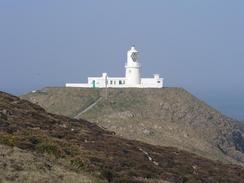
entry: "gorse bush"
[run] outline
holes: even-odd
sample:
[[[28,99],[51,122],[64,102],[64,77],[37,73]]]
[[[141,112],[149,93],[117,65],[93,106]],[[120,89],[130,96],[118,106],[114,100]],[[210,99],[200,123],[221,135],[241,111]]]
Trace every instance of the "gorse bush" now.
[[[81,159],[80,157],[76,157],[76,158],[71,159],[70,164],[71,162],[71,166],[77,170],[80,170],[78,171],[86,169],[87,167],[85,160]]]
[[[55,143],[47,139],[44,140],[36,145],[35,148],[38,151],[36,152],[51,154],[49,155],[54,155],[56,157],[60,156],[62,153],[60,149],[59,148],[58,144]]]
[[[43,132],[39,130],[35,130],[27,129],[20,132],[16,132],[12,134],[10,134],[2,132],[0,134],[0,144],[4,144],[10,146],[16,146],[23,149],[28,149],[33,150],[39,153],[44,154],[52,155],[56,157],[66,157],[64,156],[74,157],[81,153],[80,152],[79,146],[72,144],[67,143],[69,142],[58,141],[48,136]]]
[[[63,156],[62,149],[61,145],[60,145],[55,141],[51,138],[40,132],[34,133],[31,131],[25,133],[26,135],[23,140],[30,142],[33,145],[34,149],[35,150],[40,153],[46,153],[50,155],[54,155],[55,157],[59,157]]]
[[[11,146],[15,146],[16,144],[16,136],[15,136],[11,134],[0,133],[0,143],[3,144]]]

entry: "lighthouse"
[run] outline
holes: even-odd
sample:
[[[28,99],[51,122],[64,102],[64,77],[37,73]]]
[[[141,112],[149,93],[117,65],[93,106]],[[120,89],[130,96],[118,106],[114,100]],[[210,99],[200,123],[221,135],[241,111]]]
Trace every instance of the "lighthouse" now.
[[[103,73],[102,76],[98,77],[88,77],[88,82],[86,83],[66,83],[65,86],[68,87],[92,88],[162,88],[164,83],[164,82],[163,78],[160,78],[159,74],[154,74],[154,77],[150,78],[141,78],[140,71],[140,66],[141,68],[138,58],[139,53],[133,45],[127,52],[127,61],[125,65],[125,76],[121,77],[109,77],[107,73]]]
[[[125,66],[125,84],[128,86],[132,86],[134,87],[141,84],[140,71],[140,65],[138,61],[138,57],[139,53],[135,48],[133,45],[127,53],[127,62]]]

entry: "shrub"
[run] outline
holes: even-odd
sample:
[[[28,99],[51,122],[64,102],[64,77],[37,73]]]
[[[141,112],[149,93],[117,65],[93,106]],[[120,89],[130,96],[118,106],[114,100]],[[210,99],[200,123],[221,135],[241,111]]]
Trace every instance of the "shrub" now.
[[[36,144],[35,148],[37,152],[50,154],[51,155],[55,155],[53,156],[57,157],[61,155],[61,152],[59,148],[58,144],[57,144],[54,142],[48,139],[38,139],[39,141],[40,142]]]
[[[102,171],[102,176],[110,183],[113,181],[114,177],[114,172],[113,174],[112,170],[106,169]]]
[[[16,137],[14,135],[10,134],[8,134],[0,133],[0,143],[11,146],[15,146],[16,144]]]
[[[83,170],[87,168],[85,161],[79,157],[77,158],[78,157],[74,158],[70,161],[72,167],[76,169],[77,170]]]

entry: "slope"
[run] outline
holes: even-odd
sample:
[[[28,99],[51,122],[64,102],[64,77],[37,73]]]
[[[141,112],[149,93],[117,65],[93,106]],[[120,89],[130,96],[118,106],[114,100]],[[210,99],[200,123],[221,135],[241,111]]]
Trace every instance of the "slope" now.
[[[26,99],[39,104],[47,110],[59,114],[63,114],[72,117],[74,117],[94,102],[100,97],[103,97],[103,100],[99,101],[92,109],[82,114],[80,117],[96,123],[103,128],[114,131],[119,135],[126,138],[138,140],[157,145],[168,146],[172,146],[192,152],[205,157],[226,162],[244,162],[244,145],[243,132],[237,122],[223,115],[214,109],[190,94],[186,90],[179,88],[145,89],[90,89],[68,88],[48,88],[43,91],[27,94],[22,97]]]
[[[194,154],[171,147],[159,147],[132,140],[128,140],[115,136],[113,132],[106,131],[87,121],[74,119],[49,113],[39,106],[0,91],[0,143],[11,147],[23,149],[24,153],[29,152],[39,157],[48,158],[51,164],[57,164],[70,172],[74,171],[81,176],[86,173],[90,173],[97,182],[145,182],[170,182],[181,183],[186,182],[191,183],[214,183],[218,182],[225,183],[237,183],[244,179],[244,168],[236,165],[228,165],[202,158]],[[18,173],[15,178],[13,175],[10,182],[18,181],[17,177],[22,173],[23,165],[18,165]],[[52,173],[53,166],[47,165],[49,169],[47,172]],[[13,161],[19,162],[21,157],[16,156]],[[41,163],[39,166],[40,171],[46,168]],[[32,158],[26,160],[34,166]],[[7,158],[6,156],[0,163],[4,164]],[[0,166],[2,173],[6,166]],[[50,177],[56,174],[49,174]],[[49,177],[46,182],[50,182]],[[77,182],[74,177],[74,182]]]

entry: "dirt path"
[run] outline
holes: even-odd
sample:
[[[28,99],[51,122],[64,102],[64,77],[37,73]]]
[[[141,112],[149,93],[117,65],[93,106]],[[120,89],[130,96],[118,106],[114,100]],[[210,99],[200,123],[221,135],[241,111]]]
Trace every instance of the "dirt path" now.
[[[97,100],[86,108],[75,116],[74,118],[77,119],[79,119],[83,113],[84,113],[91,109],[95,106],[96,106],[97,103],[102,100],[102,97],[99,97]]]

